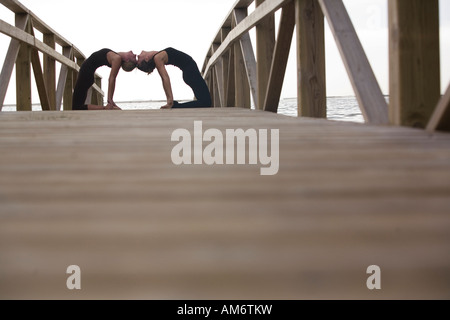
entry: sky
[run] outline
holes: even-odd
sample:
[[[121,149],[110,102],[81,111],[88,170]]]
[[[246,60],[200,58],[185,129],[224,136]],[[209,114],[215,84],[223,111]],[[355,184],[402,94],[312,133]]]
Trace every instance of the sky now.
[[[112,0],[77,0],[76,3],[58,0],[21,0],[21,2],[49,26],[78,48],[87,56],[93,52],[106,47],[116,51],[132,51],[138,55],[141,51],[160,50],[170,46],[185,52],[192,56],[201,70],[209,46],[236,0],[130,0],[126,1]],[[387,18],[387,0],[343,0],[345,4],[376,77],[384,94],[388,94],[388,41]],[[148,75],[136,69],[128,73],[121,70],[116,80],[115,101],[165,100],[165,95],[157,72]],[[330,31],[326,23],[326,36],[327,96],[355,95]],[[440,0],[441,72],[441,90],[443,93],[450,81],[450,0]],[[293,40],[281,98],[295,97],[297,91],[295,39]],[[192,90],[182,81],[180,69],[169,65],[167,69],[170,75],[175,100],[193,99]],[[9,44],[10,38],[0,33],[0,60],[2,64]],[[0,19],[14,25],[14,15],[0,4]],[[8,90],[5,104],[15,104],[15,88],[13,75]],[[110,69],[105,66],[96,70],[103,77],[102,86],[106,96],[108,78]],[[39,103],[38,92],[34,90],[32,95],[33,103]],[[279,10],[276,14],[276,28],[278,24]],[[250,33],[254,45],[254,29]]]

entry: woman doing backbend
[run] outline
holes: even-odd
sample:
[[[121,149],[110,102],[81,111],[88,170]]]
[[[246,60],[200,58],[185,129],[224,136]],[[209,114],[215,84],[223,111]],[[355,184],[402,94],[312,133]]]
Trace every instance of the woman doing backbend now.
[[[167,104],[160,108],[188,108],[211,107],[211,98],[210,93],[205,81],[202,76],[195,61],[187,54],[170,47],[160,51],[142,51],[138,58],[138,69],[149,74],[156,68],[161,76],[162,81],[167,100]],[[184,103],[179,103],[173,99],[173,96],[170,78],[164,65],[172,65],[181,69],[184,82],[191,87],[194,93],[196,100]]]
[[[126,52],[116,52],[106,48],[104,48],[90,55],[83,63],[80,68],[76,84],[74,89],[72,101],[72,110],[93,110],[116,109],[120,109],[113,100],[114,93],[117,74],[121,67],[124,71],[129,72],[135,69],[137,63],[136,56],[132,51]],[[107,66],[111,68],[108,83],[108,91],[107,106],[105,107],[97,105],[85,104],[89,88],[94,84],[94,75],[97,68],[102,66]]]

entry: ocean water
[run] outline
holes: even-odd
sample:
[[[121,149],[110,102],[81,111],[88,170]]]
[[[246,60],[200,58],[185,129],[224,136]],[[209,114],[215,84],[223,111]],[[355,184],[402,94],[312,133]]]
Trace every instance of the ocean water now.
[[[360,123],[364,122],[356,97],[352,96],[341,96],[337,97],[327,97],[327,119],[332,120],[343,121],[360,122]],[[126,101],[122,102],[116,102],[118,106],[125,110],[141,110],[158,109],[165,104],[165,101]],[[297,117],[297,98],[283,98],[280,102],[277,113],[289,116]],[[14,105],[5,105],[1,111],[15,111],[16,109]],[[34,104],[32,109],[36,111],[42,110],[40,104]]]
[[[364,119],[360,110],[356,97],[353,96],[327,97],[327,119],[332,120],[345,121],[358,122],[363,123]],[[287,98],[281,100],[278,109],[278,113],[290,116],[296,117],[298,116],[297,103],[297,98]]]

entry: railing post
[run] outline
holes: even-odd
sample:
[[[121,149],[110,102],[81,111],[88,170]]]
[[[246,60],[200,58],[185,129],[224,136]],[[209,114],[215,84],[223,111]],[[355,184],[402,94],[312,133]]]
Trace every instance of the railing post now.
[[[325,51],[324,28],[324,16],[317,0],[295,0],[296,23],[297,29],[296,35],[297,43],[297,64],[298,86],[297,94],[298,104],[298,115],[306,117],[326,118],[327,109],[326,104]]]
[[[390,80],[389,89],[390,93],[389,114],[391,124],[424,128],[429,120],[440,97],[440,69],[439,36],[439,5],[438,0],[389,0],[388,4],[389,14],[389,60]]]
[[[204,78],[209,90],[211,97],[212,104],[211,107],[214,107],[214,105],[213,103],[214,99],[212,91],[213,85],[212,81],[211,72],[209,72]]]
[[[245,76],[247,81],[251,96],[253,99],[256,108],[258,105],[257,72],[257,65],[250,36],[248,32],[242,36],[239,41],[239,46],[241,51],[240,56],[242,60],[245,72]],[[237,25],[247,16],[247,9],[235,9],[233,13]]]
[[[229,49],[229,53],[228,70],[226,86],[225,99],[227,108],[228,107],[234,107],[235,105],[235,72],[235,56],[233,47]]]
[[[276,113],[278,110],[278,106],[280,101],[282,88],[290,52],[294,29],[295,29],[295,1],[289,1],[282,9],[279,25],[278,34],[273,55],[270,74],[264,102],[264,110]]]
[[[74,75],[75,71],[69,70],[67,74],[67,77],[64,89],[63,100],[63,110],[72,110],[72,99],[74,83]]]
[[[223,81],[224,76],[223,75],[223,60],[221,59],[214,65],[213,69],[214,69],[216,89],[215,88],[216,94],[215,107],[222,107],[224,98]],[[213,43],[213,52],[215,52],[220,45],[221,44],[215,43]]]
[[[214,107],[221,107],[220,97],[219,92],[220,88],[219,87],[217,72],[217,68],[215,67],[213,67],[211,71],[213,87],[212,85],[212,89],[213,88],[211,93],[212,97],[212,102]]]
[[[81,67],[81,66],[85,60],[84,58],[78,57],[77,56],[76,61],[77,65]],[[77,71],[73,71],[73,85],[74,87],[78,78],[78,73]],[[87,99],[89,99],[89,91],[88,94]],[[71,98],[73,95],[73,89],[72,91]],[[69,103],[72,104],[72,103],[73,102]],[[72,108],[71,109],[72,111]]]
[[[263,110],[268,85],[273,54],[275,46],[275,21],[274,14],[269,14],[263,21],[256,25],[256,50],[257,72],[257,88],[258,92],[257,97],[257,102],[254,108]],[[262,4],[265,0],[255,0],[255,5],[256,7]]]
[[[49,100],[50,110],[56,110],[56,74],[55,61],[56,60],[45,54],[44,55],[44,77],[46,85],[48,98]],[[55,34],[43,34],[43,42],[53,49],[55,49]]]
[[[21,42],[19,51],[16,60],[16,111],[32,111],[31,90],[31,58],[30,49],[28,45]],[[22,14],[16,14],[16,25],[22,24],[24,18]],[[28,22],[23,30],[29,31],[30,26]]]
[[[250,88],[249,83],[247,76],[246,70],[246,66],[242,52],[241,45],[241,41],[237,41],[233,46],[234,53],[235,79],[235,102],[236,106],[244,108],[251,108]],[[234,28],[237,25],[238,21],[236,21],[237,9],[234,9],[232,19]],[[247,16],[247,9],[238,9],[242,16]]]
[[[61,109],[61,105],[66,89],[66,83],[68,80],[71,73],[68,67],[64,65],[62,65],[60,70],[58,84],[57,83],[56,100],[56,109],[59,110]],[[69,59],[71,59],[72,51],[72,47],[69,46],[61,48],[63,49],[63,55]]]
[[[222,68],[223,84],[222,103],[222,107],[227,107],[229,106],[228,99],[228,86],[229,82],[228,80],[230,73],[230,50],[228,50],[228,51],[224,53],[222,59],[221,57]],[[231,29],[222,27],[220,32],[221,38],[222,43],[226,37],[229,33]]]

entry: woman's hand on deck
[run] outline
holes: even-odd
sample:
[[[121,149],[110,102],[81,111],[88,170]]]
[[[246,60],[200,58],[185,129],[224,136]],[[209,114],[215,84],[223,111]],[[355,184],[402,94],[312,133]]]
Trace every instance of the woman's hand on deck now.
[[[121,108],[117,106],[114,102],[109,102],[105,108],[105,109],[114,110],[121,110]]]

